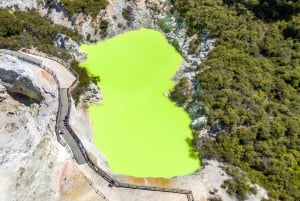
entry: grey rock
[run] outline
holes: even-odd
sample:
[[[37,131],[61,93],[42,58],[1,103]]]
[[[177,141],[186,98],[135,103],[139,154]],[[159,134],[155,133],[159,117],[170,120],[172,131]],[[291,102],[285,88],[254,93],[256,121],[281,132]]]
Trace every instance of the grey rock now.
[[[58,47],[66,49],[69,53],[73,55],[77,61],[81,61],[86,60],[87,56],[84,52],[80,50],[80,46],[77,43],[67,36],[63,34],[58,33],[55,37],[55,43]]]
[[[96,84],[92,83],[91,83],[87,89],[84,94],[79,97],[79,102],[86,106],[86,107],[90,105],[91,104],[100,104],[102,102],[103,96],[103,95],[100,89]]]
[[[193,129],[197,129],[201,128],[206,125],[207,121],[207,118],[203,116],[198,118],[194,120],[193,120],[191,125]]]
[[[41,90],[40,90],[39,86],[37,86],[32,82],[32,78],[25,76],[27,75],[22,75],[18,77],[17,78],[13,83],[13,88],[10,90],[13,92],[22,94],[32,99],[38,100],[38,101],[42,100]]]
[[[4,82],[9,83],[13,83],[16,78],[17,78],[20,73],[23,73],[21,72],[17,72],[13,70],[9,70],[0,68],[0,72],[1,80]]]
[[[20,9],[21,10],[26,10],[34,8],[37,8],[38,6],[38,1],[36,0],[24,0],[26,1],[22,0],[1,0],[0,3],[0,7],[5,7],[3,8],[10,7],[14,7],[12,8],[16,7]]]
[[[5,100],[8,95],[5,87],[1,85],[0,86],[0,102],[4,100],[4,98]]]
[[[188,111],[190,115],[193,120],[198,118],[202,116],[203,115],[205,115],[209,112],[206,110],[208,110],[204,105],[198,102],[195,102],[191,104],[187,107],[187,111]],[[200,114],[201,116],[199,116]]]
[[[28,97],[28,98],[40,101],[47,98],[49,95],[55,97],[57,93],[50,84],[44,81],[42,77],[40,72],[40,68],[31,66],[32,65],[19,60],[15,57],[9,55],[0,56],[0,78],[2,82],[6,83],[7,90],[14,93],[18,93]],[[35,70],[32,69],[35,68]]]

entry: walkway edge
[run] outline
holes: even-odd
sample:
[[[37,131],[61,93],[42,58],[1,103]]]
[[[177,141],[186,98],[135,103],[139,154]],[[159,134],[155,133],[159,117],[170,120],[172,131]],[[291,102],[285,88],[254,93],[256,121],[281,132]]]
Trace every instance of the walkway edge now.
[[[127,183],[123,183],[118,181],[114,179],[107,173],[100,168],[95,165],[90,159],[82,143],[76,134],[71,127],[67,126],[68,131],[69,131],[79,147],[82,153],[90,168],[94,170],[97,174],[103,178],[109,183],[114,186],[120,188],[127,188],[141,190],[156,191],[173,193],[182,194],[186,194],[188,201],[195,201],[191,190],[180,189],[174,188],[164,188],[152,186],[135,185]],[[58,98],[59,104],[56,119],[56,124],[55,128],[58,142],[64,146],[66,146],[66,142],[62,142],[61,137],[59,133],[58,123],[62,105],[61,104],[60,87],[60,83],[55,73],[44,65],[42,60],[17,52],[9,50],[0,49],[0,52],[3,53],[18,57],[20,59],[38,66],[45,70],[52,75],[57,84],[58,90]],[[45,54],[39,54],[35,51],[23,48],[20,51],[31,54],[47,58],[55,61],[59,63],[68,69],[76,78],[72,84],[70,88],[68,88],[68,115],[70,115],[71,105],[71,91],[75,88],[78,83],[79,76],[74,70],[70,68],[70,65],[62,60],[52,56]]]

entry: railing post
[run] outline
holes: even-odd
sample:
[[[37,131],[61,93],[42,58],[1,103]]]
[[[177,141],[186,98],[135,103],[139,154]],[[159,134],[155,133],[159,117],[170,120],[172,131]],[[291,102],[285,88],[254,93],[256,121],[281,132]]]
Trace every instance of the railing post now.
[[[189,191],[181,189],[164,188],[158,187],[138,185],[134,185],[127,183],[122,183],[113,179],[105,172],[100,168],[93,164],[93,163],[89,158],[84,147],[74,131],[68,125],[67,128],[73,138],[77,144],[80,151],[83,155],[88,164],[94,171],[108,182],[113,184],[116,187],[130,188],[135,189],[146,190],[166,192],[178,193],[187,195],[187,201],[195,201],[193,196],[192,191]],[[44,65],[42,61],[38,59],[31,57],[27,55],[23,55],[12,51],[0,49],[0,51],[14,56],[15,54],[19,58],[39,66],[44,69],[50,74],[51,74],[53,78],[57,84],[58,92],[58,109],[56,117],[56,124],[55,128],[57,139],[59,143],[63,144],[58,131],[58,123],[62,105],[61,104],[61,90],[59,81],[57,77],[53,71]],[[57,59],[46,54],[46,58],[56,61],[66,67],[69,66],[68,70],[77,78],[75,80],[67,91],[68,105],[68,115],[70,115],[71,106],[70,91],[78,82],[78,75],[70,66],[66,64],[63,60]],[[39,54],[26,49],[22,49],[20,50],[31,54],[35,54],[40,56],[44,56],[41,53]],[[92,186],[92,181],[89,181],[90,185]],[[99,193],[98,189],[96,189],[96,193]],[[105,196],[103,195],[104,199],[107,200]],[[65,142],[66,147],[69,146]],[[72,154],[72,149],[71,152]]]

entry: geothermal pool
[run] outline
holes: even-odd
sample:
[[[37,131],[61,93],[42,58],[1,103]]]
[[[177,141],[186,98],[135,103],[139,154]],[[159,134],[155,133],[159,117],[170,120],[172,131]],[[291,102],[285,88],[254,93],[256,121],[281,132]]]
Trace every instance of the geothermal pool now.
[[[185,139],[193,137],[189,126],[190,120],[187,113],[172,102],[163,94],[168,92],[174,85],[171,79],[179,68],[182,58],[168,42],[161,33],[148,29],[140,29],[140,30],[128,32],[105,41],[100,42],[94,45],[82,45],[81,49],[88,54],[88,60],[80,65],[87,68],[90,73],[101,76],[100,86],[104,94],[104,100],[102,105],[92,105],[89,109],[89,114],[92,120],[95,137],[94,145],[107,156],[109,165],[113,172],[141,177],[171,177],[191,173],[198,169],[200,164],[198,159],[190,157],[190,148]]]

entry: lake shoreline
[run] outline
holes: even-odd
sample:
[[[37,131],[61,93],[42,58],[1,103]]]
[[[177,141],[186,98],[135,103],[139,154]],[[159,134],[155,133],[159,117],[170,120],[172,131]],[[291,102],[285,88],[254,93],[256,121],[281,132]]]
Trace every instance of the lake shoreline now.
[[[191,121],[186,112],[181,108],[177,106],[166,97],[163,94],[171,89],[174,85],[172,78],[175,74],[183,60],[173,47],[164,39],[162,34],[156,31],[147,29],[141,29],[137,31],[132,31],[109,40],[100,42],[98,45],[106,50],[96,50],[96,45],[82,46],[82,50],[86,52],[89,56],[87,62],[80,64],[86,67],[93,74],[99,75],[101,79],[100,85],[105,96],[104,103],[100,106],[90,106],[89,113],[94,122],[95,133],[100,132],[99,137],[95,135],[95,143],[108,157],[110,165],[114,171],[119,168],[124,168],[124,164],[131,164],[131,166],[126,168],[122,171],[116,171],[136,176],[155,176],[155,174],[137,173],[142,171],[135,167],[142,166],[150,171],[162,172],[163,168],[166,174],[165,177],[170,177],[194,172],[199,167],[200,163],[197,158],[190,158],[190,148],[185,139],[192,139],[192,132],[189,127]],[[117,54],[123,62],[113,61],[115,55],[109,55],[109,51],[115,52],[116,50],[108,43],[114,43],[113,45],[117,46]],[[114,149],[121,149],[122,153],[111,148],[119,139],[122,143]],[[157,48],[169,51],[169,53],[157,53]],[[96,122],[105,122],[100,125],[94,121],[100,116],[101,119]],[[121,41],[122,37],[131,42],[129,45],[127,41]],[[139,66],[144,66],[149,63],[152,65],[142,68]],[[110,133],[108,137],[101,133]],[[93,69],[91,65],[97,66],[97,69]],[[177,175],[174,166],[179,170]],[[156,175],[160,177],[164,175],[160,173]],[[136,163],[141,158],[143,162]],[[153,147],[160,148],[161,150],[151,148]],[[152,40],[155,39],[159,37],[159,41]],[[151,40],[149,44],[144,41]],[[97,109],[100,113],[92,111]],[[171,172],[169,166],[174,168]],[[99,59],[99,64],[94,60]],[[111,161],[112,157],[118,158]],[[108,118],[114,118],[110,122]],[[147,157],[146,162],[142,159]],[[118,43],[113,41],[118,39]],[[128,68],[124,68],[126,63]],[[154,108],[149,108],[150,104]],[[134,148],[129,145],[134,144]],[[92,62],[88,63],[90,58]],[[187,164],[191,165],[190,169]],[[141,61],[137,60],[141,57]],[[143,136],[139,135],[143,132]],[[129,68],[132,66],[136,68]]]

